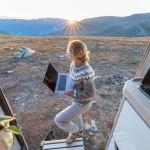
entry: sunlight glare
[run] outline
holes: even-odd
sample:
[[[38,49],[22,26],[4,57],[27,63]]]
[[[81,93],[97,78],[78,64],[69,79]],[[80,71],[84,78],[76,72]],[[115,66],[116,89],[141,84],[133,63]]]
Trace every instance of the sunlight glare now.
[[[76,20],[73,19],[69,19],[69,22],[72,23]]]

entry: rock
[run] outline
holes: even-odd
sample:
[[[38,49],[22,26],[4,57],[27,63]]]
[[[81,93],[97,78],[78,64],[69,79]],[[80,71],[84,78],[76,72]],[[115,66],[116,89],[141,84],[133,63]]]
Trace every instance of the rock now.
[[[97,75],[94,79],[94,81],[98,81],[98,77]]]
[[[100,150],[100,148],[95,145],[92,145],[90,148],[90,149],[95,150]]]
[[[95,145],[92,147],[95,149],[99,148]]]
[[[116,85],[117,83],[117,85],[121,83],[117,82],[115,82]]]
[[[91,102],[95,104],[97,102],[93,101]]]
[[[4,44],[8,42],[9,41],[5,41],[5,42],[2,43]]]
[[[7,71],[8,75],[9,74],[13,73],[13,71]]]
[[[35,94],[34,97],[35,98],[39,96],[40,95]]]
[[[4,49],[10,49],[10,47],[1,47]]]
[[[64,37],[66,39],[69,37]]]
[[[42,64],[49,64],[49,62],[42,62]]]
[[[94,47],[100,47],[101,45],[97,43],[95,43]]]
[[[20,51],[13,54],[15,55],[13,55],[15,58],[19,58],[26,57],[30,56],[35,53],[35,51],[30,49],[31,48],[26,48],[26,46],[21,46],[23,47],[19,50]]]
[[[61,59],[62,59],[66,57],[67,56],[62,55],[58,57]]]
[[[58,44],[53,44],[56,46],[58,46]]]
[[[70,101],[67,99],[65,99],[65,101]]]
[[[15,99],[15,101],[19,101],[17,100],[20,99],[20,97],[19,97]]]
[[[93,131],[97,131],[97,127],[94,120],[91,120],[91,130]]]
[[[126,80],[128,80],[128,78],[126,77],[122,77]]]
[[[114,107],[115,110],[118,110],[116,109],[118,108]]]
[[[43,53],[37,52],[35,53],[40,54],[41,54]]]
[[[85,125],[85,130],[89,130],[91,127],[91,125],[87,124],[86,122]]]
[[[124,83],[126,82],[121,82],[122,85],[126,84]]]
[[[87,142],[88,141],[88,137],[86,137]]]
[[[89,132],[89,135],[95,135],[91,132]]]
[[[24,102],[22,105],[23,106],[25,106]]]

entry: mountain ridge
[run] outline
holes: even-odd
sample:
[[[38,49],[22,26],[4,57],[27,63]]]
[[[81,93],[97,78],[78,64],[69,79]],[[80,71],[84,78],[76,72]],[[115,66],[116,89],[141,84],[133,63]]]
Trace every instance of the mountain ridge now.
[[[85,19],[81,21],[77,22],[84,28],[83,30],[79,32],[75,26],[75,29],[76,33],[70,32],[71,28],[72,27],[68,27],[70,29],[65,33],[67,27],[63,28],[63,29],[59,31],[54,33],[50,33],[49,35],[62,35],[67,36],[72,35],[81,36],[79,35],[86,36],[97,36],[124,37],[131,37],[146,36],[150,36],[150,13],[146,13],[142,14],[134,14],[130,16],[122,17],[107,16],[105,17],[98,17]]]
[[[18,35],[31,35],[29,36],[36,35],[48,35],[50,33],[55,32],[60,30],[65,26],[64,22],[66,22],[66,19],[58,18],[40,18],[38,19],[33,19],[29,20],[25,19],[0,19],[0,30],[2,30],[11,34]]]
[[[0,30],[0,34],[9,34],[7,32]]]
[[[121,37],[131,37],[150,36],[150,13],[144,13],[140,14],[135,14],[128,16],[123,17],[113,16],[106,16],[90,18],[84,19],[80,21],[75,21],[76,25],[78,25],[78,27],[74,26],[75,31],[74,33],[73,28],[71,25],[67,25],[67,19],[59,18],[49,18],[29,19],[31,20],[23,19],[0,19],[0,30],[5,31],[2,33],[8,32],[6,33],[17,35],[44,36],[48,35],[65,36],[100,36]]]

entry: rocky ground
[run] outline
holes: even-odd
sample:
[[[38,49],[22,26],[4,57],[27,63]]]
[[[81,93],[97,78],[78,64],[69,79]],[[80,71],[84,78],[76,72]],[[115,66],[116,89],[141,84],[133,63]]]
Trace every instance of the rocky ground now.
[[[72,99],[62,94],[55,94],[43,84],[43,79],[47,68],[48,62],[52,63],[58,72],[69,73],[70,60],[66,55],[66,51],[67,45],[70,40],[76,39],[83,40],[91,53],[89,63],[95,72],[96,78],[95,77],[96,95],[93,100],[93,104],[90,110],[82,116],[86,129],[84,133],[85,150],[104,150],[110,132],[117,112],[119,107],[122,96],[122,92],[124,84],[126,81],[134,77],[140,62],[148,44],[149,44],[150,38],[124,38],[102,37],[64,37],[48,36],[44,37],[40,36],[24,36],[0,35],[0,85],[11,106],[18,123],[18,125],[24,136],[30,150],[40,150],[40,143],[52,129],[55,131],[56,135],[55,139],[61,139],[66,138],[68,134],[57,127],[54,122],[55,115],[68,106],[72,104]],[[25,46],[37,52],[31,56],[24,58],[25,57],[18,59],[13,57],[14,53],[19,51],[22,46]],[[95,123],[96,127],[91,130],[91,121]]]

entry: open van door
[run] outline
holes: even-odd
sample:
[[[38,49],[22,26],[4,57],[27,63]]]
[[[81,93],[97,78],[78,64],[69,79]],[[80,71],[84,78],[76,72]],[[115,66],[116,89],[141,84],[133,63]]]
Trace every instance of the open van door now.
[[[123,91],[123,95],[121,103],[112,128],[109,138],[107,142],[105,150],[121,150],[125,149],[132,150],[148,150],[150,147],[150,97],[139,90],[139,86],[142,85],[142,80],[150,69],[150,44],[149,44],[144,54],[135,76],[133,79],[127,81],[124,86]],[[150,84],[147,84],[148,89],[148,93],[150,93]],[[150,78],[149,76],[148,79]]]
[[[144,76],[149,68],[150,66],[150,44],[149,44],[145,53],[140,64],[136,73],[135,78],[140,77],[144,77]]]
[[[0,88],[0,116],[11,116],[15,118],[13,112],[9,103],[3,92],[1,86]],[[21,135],[15,135],[14,146],[11,146],[10,150],[29,150],[24,138],[20,130]],[[8,122],[11,124],[9,125],[14,125],[18,127],[17,125],[17,121],[15,120]]]

